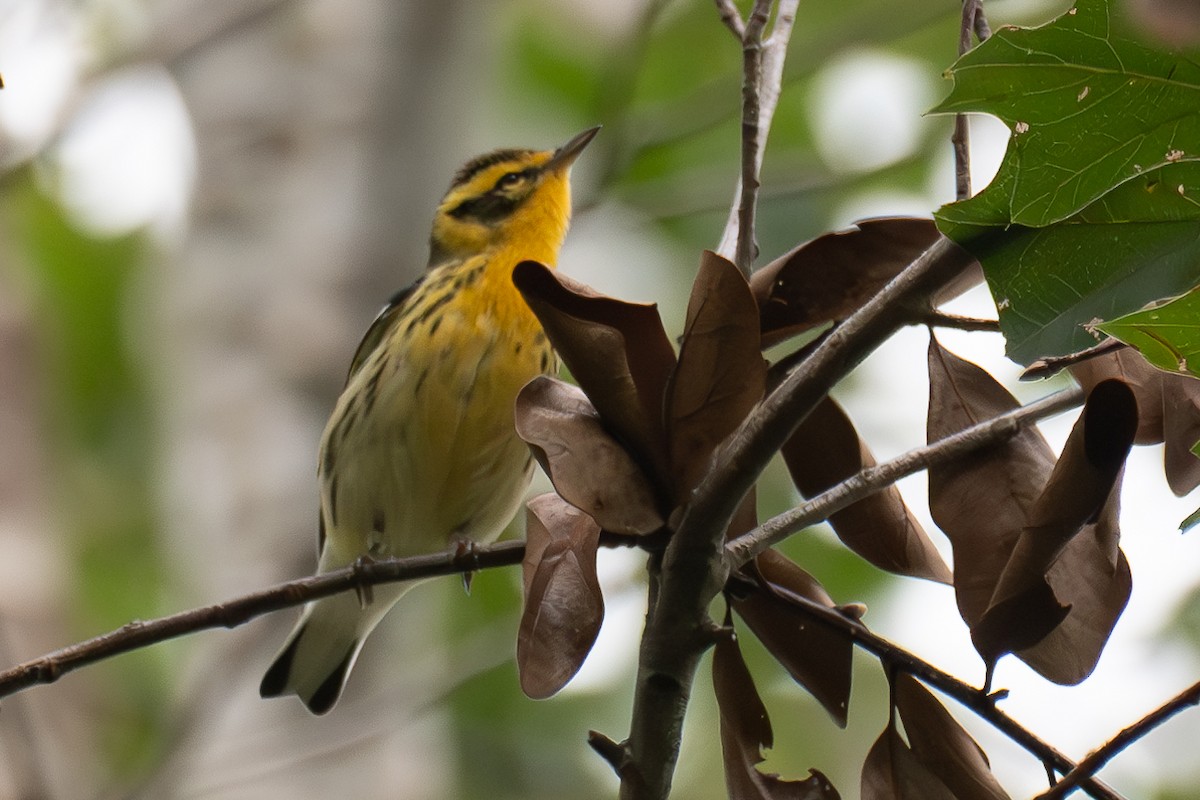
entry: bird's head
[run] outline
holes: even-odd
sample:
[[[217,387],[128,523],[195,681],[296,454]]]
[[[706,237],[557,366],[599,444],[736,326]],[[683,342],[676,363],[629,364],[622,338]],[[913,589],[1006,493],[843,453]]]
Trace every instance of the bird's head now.
[[[501,149],[476,157],[460,168],[436,212],[431,237],[431,264],[469,256],[497,247],[511,247],[523,254],[519,257],[553,262],[567,229],[570,217],[570,166],[598,131],[598,127],[582,132],[555,150]]]

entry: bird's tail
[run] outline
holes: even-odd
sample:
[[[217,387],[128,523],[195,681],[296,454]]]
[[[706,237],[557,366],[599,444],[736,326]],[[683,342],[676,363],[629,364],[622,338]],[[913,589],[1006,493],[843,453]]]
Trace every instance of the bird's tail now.
[[[364,605],[356,592],[343,592],[310,603],[260,684],[260,695],[265,698],[294,693],[301,699],[311,712],[318,715],[327,713],[337,702],[366,637],[411,584],[375,586],[371,601]]]

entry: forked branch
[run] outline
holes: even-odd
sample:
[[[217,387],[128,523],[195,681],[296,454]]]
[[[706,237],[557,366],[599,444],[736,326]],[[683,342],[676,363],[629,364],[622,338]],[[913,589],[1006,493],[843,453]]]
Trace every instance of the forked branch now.
[[[769,37],[763,38],[771,13],[772,0],[756,0],[747,20],[743,22],[731,0],[717,0],[716,4],[722,21],[743,44],[743,75],[741,125],[741,168],[734,199],[717,252],[735,263],[744,275],[749,275],[757,254],[755,227],[756,209],[764,152],[771,124],[781,91],[784,63],[799,0],[780,0]]]

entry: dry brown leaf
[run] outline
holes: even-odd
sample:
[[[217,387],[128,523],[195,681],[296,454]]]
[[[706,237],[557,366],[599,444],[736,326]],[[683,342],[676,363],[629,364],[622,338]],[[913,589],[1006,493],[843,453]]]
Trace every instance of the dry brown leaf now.
[[[873,296],[905,267],[937,241],[940,235],[931,220],[912,218],[879,218],[860,221],[848,230],[825,234],[797,247],[755,272],[750,282],[762,316],[763,345],[768,346],[825,323],[845,319]],[[939,293],[937,300],[950,299],[978,282],[983,278],[979,266],[964,253],[964,273]]]
[[[757,691],[735,638],[731,636],[719,640],[714,650],[713,663],[713,682],[720,715],[720,731],[728,797],[732,800],[840,800],[840,796],[826,777],[816,770],[810,770],[810,777],[801,781],[790,781],[758,771],[757,765],[763,761],[762,749],[773,745],[773,734],[767,711]]]
[[[666,419],[672,470],[678,500],[685,499],[707,470],[715,448],[728,437],[761,398],[765,387],[766,368],[762,358],[757,305],[742,274],[733,263],[714,253],[705,251],[692,289],[678,361],[667,389]]]
[[[769,550],[757,556],[755,563],[762,586],[733,601],[733,608],[767,649],[795,680],[807,689],[822,705],[840,727],[846,724],[851,686],[853,641],[848,634],[815,622],[789,598],[801,597],[831,608],[837,606],[817,580],[777,551]]]
[[[1070,605],[1070,614],[1084,631],[1104,631],[1104,635],[1086,644],[1086,651],[1098,656],[1116,619],[1101,613],[1116,605],[1118,615],[1126,602],[1119,583],[1112,582],[1117,559],[1115,500],[1117,481],[1137,429],[1137,408],[1132,391],[1120,380],[1106,380],[1092,390],[1041,495],[1029,510],[1028,520],[999,579],[989,609],[971,631],[974,643],[989,664],[1004,653],[1032,648],[1062,622],[1068,602],[1046,578],[1052,565],[1063,556],[1068,543],[1088,526],[1100,521],[1102,509],[1112,508],[1111,521],[1102,526],[1105,542],[1093,537],[1094,547],[1103,550],[1103,576],[1092,585],[1080,583],[1090,551],[1077,549],[1075,558],[1086,559],[1067,572],[1080,605]],[[1074,676],[1075,670],[1063,670],[1068,665],[1047,663],[1052,681]],[[1098,595],[1093,601],[1085,596],[1090,592]],[[1070,658],[1071,666],[1082,659]]]
[[[1168,484],[1175,495],[1182,497],[1200,485],[1200,460],[1192,450],[1200,438],[1200,380],[1178,373],[1162,373],[1163,387],[1164,469]]]
[[[828,521],[842,542],[853,551],[877,567],[898,574],[923,578],[949,584],[952,580],[951,573],[934,545],[904,502],[897,487],[891,486],[832,515]],[[831,397],[826,397],[806,418],[782,449],[783,458],[798,490],[807,498],[811,498],[867,467],[875,466],[876,462],[846,414]]]
[[[1052,450],[1036,429],[1029,426],[1005,442],[929,470],[929,501],[932,518],[949,538],[953,547],[955,591],[960,612],[968,625],[975,625],[991,603],[994,589],[1027,518],[1027,511],[1041,493],[1055,463]],[[931,338],[929,353],[930,398],[927,425],[928,441],[933,442],[1018,407],[1018,401],[983,369],[950,353]]]
[[[668,472],[662,414],[666,385],[677,360],[654,305],[631,303],[608,297],[537,262],[525,261],[516,266],[512,279],[562,359],[604,420],[606,426],[650,467],[656,480],[664,480]]]
[[[1051,568],[1046,580],[1059,602],[1071,609],[1063,621],[1033,647],[1017,651],[1015,655],[1044,677],[1061,685],[1077,685],[1092,673],[1115,625],[1127,603],[1131,592],[1131,573],[1125,554],[1117,550],[1115,566],[1110,560],[1104,538],[1093,526],[1087,526],[1080,534],[1071,539],[1063,553]]]
[[[1046,579],[1040,576],[1031,579],[1018,592],[1006,596],[991,605],[978,622],[971,626],[972,644],[990,669],[1003,655],[1029,649],[1042,642],[1063,623],[1073,609],[1062,603]],[[1051,669],[1057,671],[1058,664],[1050,664]]]
[[[1027,581],[1028,594],[1005,602],[995,591],[1054,467],[1054,456],[1038,431],[1029,427],[1005,443],[929,470],[930,509],[934,519],[951,540],[955,555],[955,587],[960,611],[986,661],[992,662],[1007,645],[1017,650],[1016,655],[1045,677],[1059,684],[1077,683],[1090,673],[1129,596],[1128,565],[1117,547],[1116,492],[1112,491],[1097,519],[1068,540],[1044,579]],[[1017,407],[1017,401],[983,370],[947,352],[934,341],[930,344],[930,442]],[[1053,520],[1057,513],[1055,504],[1047,499],[1042,521]],[[998,601],[986,625],[980,625],[994,598]],[[1071,487],[1069,480],[1060,487],[1068,495]]]
[[[1008,800],[1009,796],[998,783],[992,773],[986,754],[931,693],[915,679],[908,675],[900,674],[895,679],[895,699],[911,749],[918,759],[935,774],[953,791],[956,800]]]
[[[862,800],[957,800],[948,787],[932,772],[919,761],[890,723],[871,748],[863,764],[860,796]]]
[[[1084,389],[1089,391],[1102,381],[1111,378],[1118,378],[1126,382],[1134,393],[1139,410],[1139,424],[1135,444],[1164,443],[1164,470],[1169,487],[1179,497],[1200,486],[1200,461],[1190,449],[1200,440],[1200,381],[1190,376],[1162,371],[1150,365],[1139,352],[1131,348],[1123,349],[1073,365],[1070,370]]]
[[[1087,359],[1071,366],[1070,371],[1086,392],[1090,392],[1096,385],[1106,380],[1115,378],[1124,381],[1134,393],[1139,411],[1139,421],[1135,444],[1151,444],[1163,441],[1164,433],[1163,404],[1163,372],[1150,365],[1141,354],[1131,348],[1123,348],[1113,352]]]
[[[660,529],[664,525],[650,479],[620,443],[608,433],[591,403],[579,388],[546,376],[540,376],[525,386],[517,396],[515,417],[517,433],[527,442],[559,493],[563,498],[592,517],[604,530],[632,534],[645,534]]]
[[[530,698],[541,699],[555,694],[575,675],[593,646],[603,620],[604,604],[596,573],[596,558],[600,529],[592,519],[555,494],[543,494],[527,502],[527,539],[523,570],[525,604],[518,633],[517,658],[521,688]]]

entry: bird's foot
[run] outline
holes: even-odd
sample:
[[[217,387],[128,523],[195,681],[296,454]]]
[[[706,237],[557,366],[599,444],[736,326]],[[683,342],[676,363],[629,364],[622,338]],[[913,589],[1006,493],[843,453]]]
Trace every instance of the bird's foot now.
[[[465,537],[456,537],[450,541],[455,565],[465,568],[461,574],[464,590],[469,596],[474,576],[478,570],[478,561],[476,553],[476,541]]]
[[[355,590],[361,607],[365,609],[373,603],[373,585],[365,581],[365,569],[369,566],[376,563],[375,559],[368,555],[361,555],[351,565],[357,579]]]

